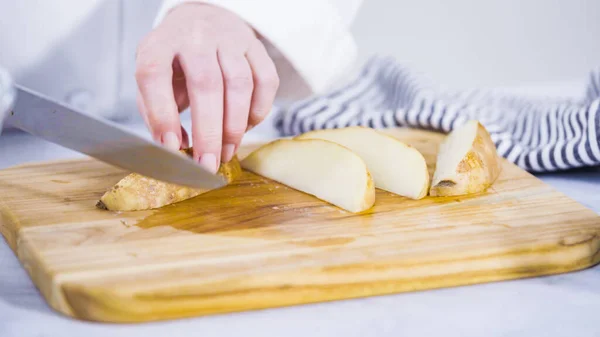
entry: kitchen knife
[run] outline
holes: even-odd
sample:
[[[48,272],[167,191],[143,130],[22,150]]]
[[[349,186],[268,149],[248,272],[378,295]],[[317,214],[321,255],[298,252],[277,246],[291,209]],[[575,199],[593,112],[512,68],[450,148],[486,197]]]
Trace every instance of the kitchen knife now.
[[[213,189],[225,185],[225,181],[219,176],[211,173],[186,156],[176,153],[141,137],[119,125],[76,110],[16,84],[16,98],[13,106],[7,115],[5,121],[6,125],[15,127],[33,135],[73,150],[83,153],[107,163],[162,181],[195,188]]]

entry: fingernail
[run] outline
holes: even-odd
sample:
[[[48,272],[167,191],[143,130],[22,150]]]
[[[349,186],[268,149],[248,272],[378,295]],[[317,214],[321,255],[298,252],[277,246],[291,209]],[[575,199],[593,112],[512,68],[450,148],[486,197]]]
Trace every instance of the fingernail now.
[[[165,132],[162,137],[162,141],[163,145],[169,149],[174,151],[178,151],[180,148],[180,144],[181,146],[178,136],[173,132]]]
[[[210,153],[204,153],[200,158],[199,163],[212,173],[216,173],[218,168],[217,163],[217,159],[215,155]]]
[[[235,149],[235,145],[233,144],[227,144],[223,146],[222,154],[223,162],[226,163],[230,161],[233,157]]]

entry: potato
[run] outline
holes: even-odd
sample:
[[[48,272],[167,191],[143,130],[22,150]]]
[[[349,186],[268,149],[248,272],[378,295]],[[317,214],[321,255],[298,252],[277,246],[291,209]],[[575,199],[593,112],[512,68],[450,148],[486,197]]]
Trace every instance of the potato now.
[[[430,194],[432,196],[452,196],[478,193],[486,190],[498,177],[501,171],[501,161],[499,156],[488,132],[478,121],[472,120],[451,132],[440,146]]]
[[[321,139],[331,141],[347,147],[361,157],[365,162],[372,176],[376,187],[393,193],[413,199],[420,199],[426,196],[429,188],[430,180],[426,162],[422,154],[414,148],[390,136],[381,133],[371,128],[361,127],[347,127],[349,128],[317,130],[300,135],[295,139]]]
[[[154,209],[192,198],[199,195],[210,191],[210,189],[195,189],[164,182],[135,173],[132,173],[121,180],[102,196],[96,206],[100,208],[115,211],[130,211]],[[228,183],[237,178],[242,172],[238,159],[235,157],[228,163],[221,164],[218,174],[224,177]],[[182,150],[183,153],[191,156],[192,149]]]
[[[288,186],[297,190],[314,196],[353,213],[364,211],[372,207],[375,200],[375,190],[372,178],[364,161],[356,154],[347,148],[335,143],[324,140],[303,140],[281,139],[264,145],[247,156],[241,163],[243,168],[250,171]]]

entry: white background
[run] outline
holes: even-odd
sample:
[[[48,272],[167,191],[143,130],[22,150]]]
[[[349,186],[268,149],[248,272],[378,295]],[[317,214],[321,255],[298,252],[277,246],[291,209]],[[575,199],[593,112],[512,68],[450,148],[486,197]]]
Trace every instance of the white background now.
[[[433,80],[450,87],[495,86],[521,85],[528,83],[570,81],[584,78],[590,69],[600,66],[600,0],[365,0],[353,27],[359,46],[360,64],[371,54],[378,52],[391,55],[425,73]]]

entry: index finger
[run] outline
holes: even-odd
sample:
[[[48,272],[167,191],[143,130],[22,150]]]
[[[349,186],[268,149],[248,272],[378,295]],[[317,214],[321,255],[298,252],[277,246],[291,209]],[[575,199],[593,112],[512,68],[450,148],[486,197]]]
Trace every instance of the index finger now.
[[[216,173],[219,167],[221,159],[223,126],[223,80],[215,49],[215,52],[189,52],[180,54],[180,62],[185,74],[192,119],[192,136],[194,159],[209,170]]]
[[[173,73],[172,66],[174,55],[168,48],[156,48],[156,46],[148,46],[140,49],[136,58],[136,79],[141,99],[145,108],[145,116],[152,133],[153,138],[173,150],[178,150],[181,145],[181,133],[179,115],[177,105],[175,101],[172,79]]]

